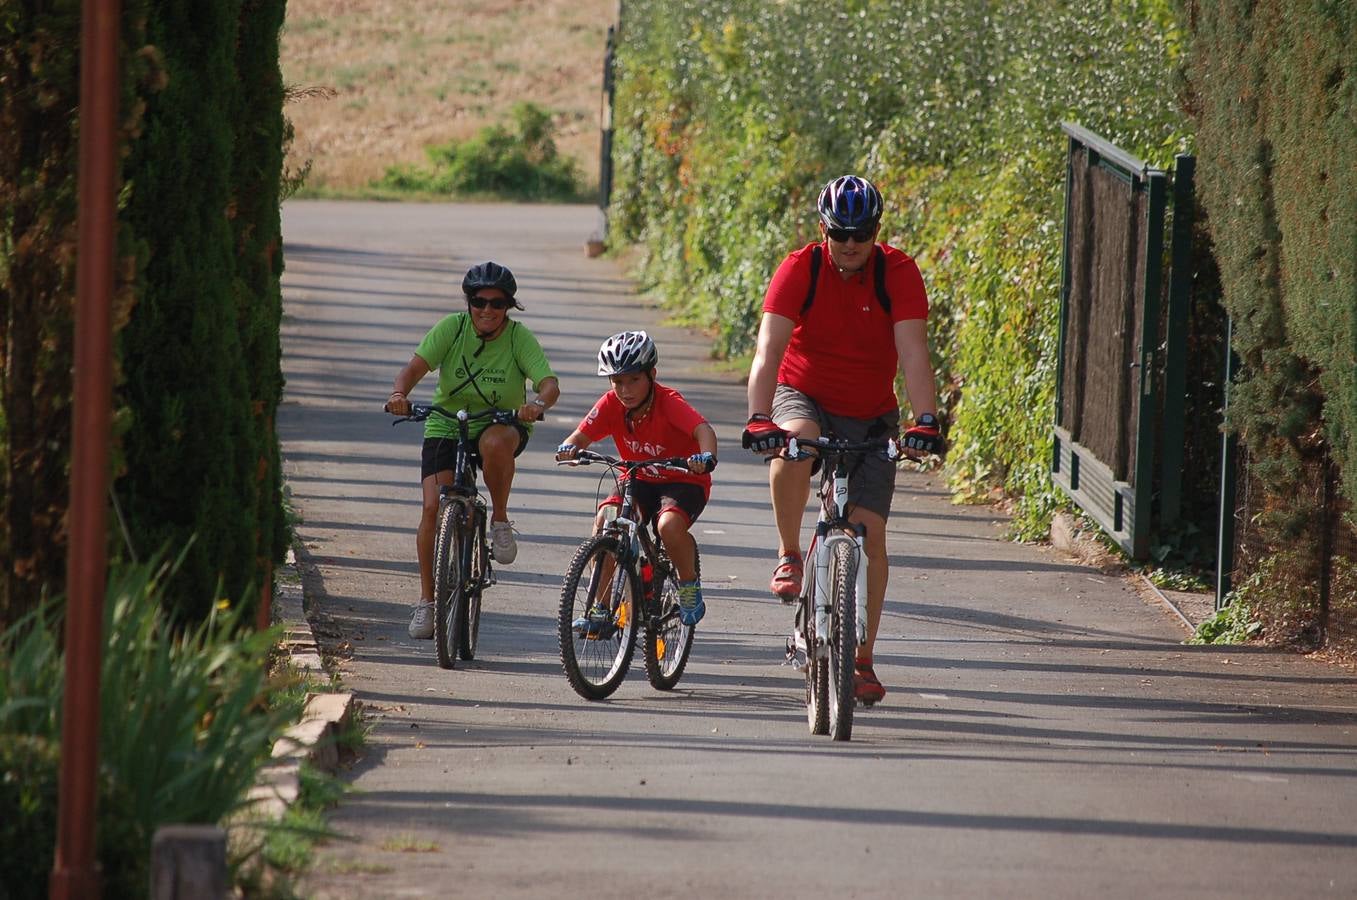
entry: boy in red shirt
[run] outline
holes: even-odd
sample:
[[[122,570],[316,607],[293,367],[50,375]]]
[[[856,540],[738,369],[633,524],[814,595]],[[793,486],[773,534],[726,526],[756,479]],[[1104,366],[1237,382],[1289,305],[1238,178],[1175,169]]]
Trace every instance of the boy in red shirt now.
[[[645,522],[657,516],[659,535],[679,577],[680,619],[687,626],[696,626],[706,611],[696,570],[696,544],[689,530],[704,508],[710,495],[710,471],[715,468],[717,443],[713,427],[676,391],[654,380],[658,354],[653,340],[642,330],[615,334],[604,342],[598,354],[598,374],[609,378],[612,388],[598,400],[576,429],[557,449],[556,460],[568,460],[595,441],[612,436],[622,460],[635,460],[674,456],[687,456],[688,471],[634,469],[634,496]],[[603,529],[606,510],[621,504],[620,494],[615,493],[601,503],[595,521],[595,532]]]

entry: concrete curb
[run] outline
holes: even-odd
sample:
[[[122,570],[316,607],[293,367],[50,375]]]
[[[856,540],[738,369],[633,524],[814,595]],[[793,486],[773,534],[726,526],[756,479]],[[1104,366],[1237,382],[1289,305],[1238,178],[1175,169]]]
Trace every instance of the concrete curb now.
[[[301,718],[275,742],[272,752],[273,761],[263,768],[247,799],[251,809],[266,818],[278,820],[298,797],[300,786],[300,769],[304,762],[326,772],[334,772],[339,764],[338,736],[351,721],[357,704],[351,692],[309,693]],[[275,570],[273,606],[274,620],[284,625],[283,647],[287,650],[292,664],[302,675],[328,680],[312,629],[306,617],[303,585],[294,554],[290,549],[286,561]]]

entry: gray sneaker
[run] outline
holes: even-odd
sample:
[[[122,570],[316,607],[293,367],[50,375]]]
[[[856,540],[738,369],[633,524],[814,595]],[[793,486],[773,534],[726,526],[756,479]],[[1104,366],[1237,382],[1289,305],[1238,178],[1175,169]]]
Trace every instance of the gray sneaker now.
[[[415,608],[408,629],[409,637],[416,639],[430,639],[434,636],[435,624],[435,611],[433,602],[420,602]]]
[[[495,562],[506,565],[513,562],[517,554],[517,546],[511,521],[498,522],[492,521],[490,525],[491,535],[491,553]]]

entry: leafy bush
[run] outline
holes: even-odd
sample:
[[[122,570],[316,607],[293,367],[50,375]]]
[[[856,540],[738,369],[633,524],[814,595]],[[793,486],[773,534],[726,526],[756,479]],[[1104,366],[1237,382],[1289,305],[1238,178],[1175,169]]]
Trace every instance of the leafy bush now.
[[[249,618],[247,605],[217,606],[205,621],[180,630],[161,610],[159,593],[171,567],[153,563],[115,567],[110,574],[105,609],[105,643],[101,679],[99,850],[109,897],[143,895],[147,883],[151,840],[157,827],[171,823],[218,823],[240,804],[280,733],[301,712],[296,703],[281,705],[270,702],[276,688],[265,671],[265,660],[277,634],[242,630]],[[0,822],[6,852],[0,856],[0,885],[32,887],[42,897],[54,854],[54,821],[64,659],[55,637],[62,624],[56,607],[49,604],[0,635]],[[27,847],[28,853],[9,852],[12,847]]]
[[[397,190],[469,197],[487,196],[526,201],[575,201],[584,199],[576,163],[572,158],[559,156],[554,140],[550,113],[530,102],[520,102],[511,109],[511,126],[487,126],[470,140],[426,148],[431,167],[392,166],[376,185]]]
[[[887,200],[882,237],[917,258],[929,289],[931,339],[952,446],[951,476],[962,496],[983,496],[997,484],[1018,497],[1016,533],[1043,535],[1059,499],[1047,476],[1054,383],[1065,143],[1059,123],[1075,120],[1151,163],[1164,166],[1186,141],[1171,82],[1179,40],[1167,0],[1079,6],[1048,0],[995,3],[935,0],[906,4],[851,0],[830,10],[804,0],[632,0],[619,43],[610,242],[641,244],[638,278],[692,323],[713,333],[716,356],[737,356],[752,347],[766,282],[785,253],[816,236],[812,201],[827,178],[852,170],[876,180]]]

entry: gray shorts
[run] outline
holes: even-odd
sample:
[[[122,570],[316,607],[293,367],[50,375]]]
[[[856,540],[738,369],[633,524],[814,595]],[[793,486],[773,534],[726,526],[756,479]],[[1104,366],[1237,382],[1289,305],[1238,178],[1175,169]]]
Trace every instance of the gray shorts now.
[[[899,432],[899,411],[895,410],[872,419],[858,419],[828,414],[806,394],[780,382],[776,387],[771,410],[771,418],[780,425],[797,418],[819,422],[822,436],[832,436],[849,441],[864,441],[875,437],[896,436]],[[849,461],[849,510],[859,506],[885,518],[889,518],[897,470],[895,463],[884,459],[879,454],[870,454]]]

